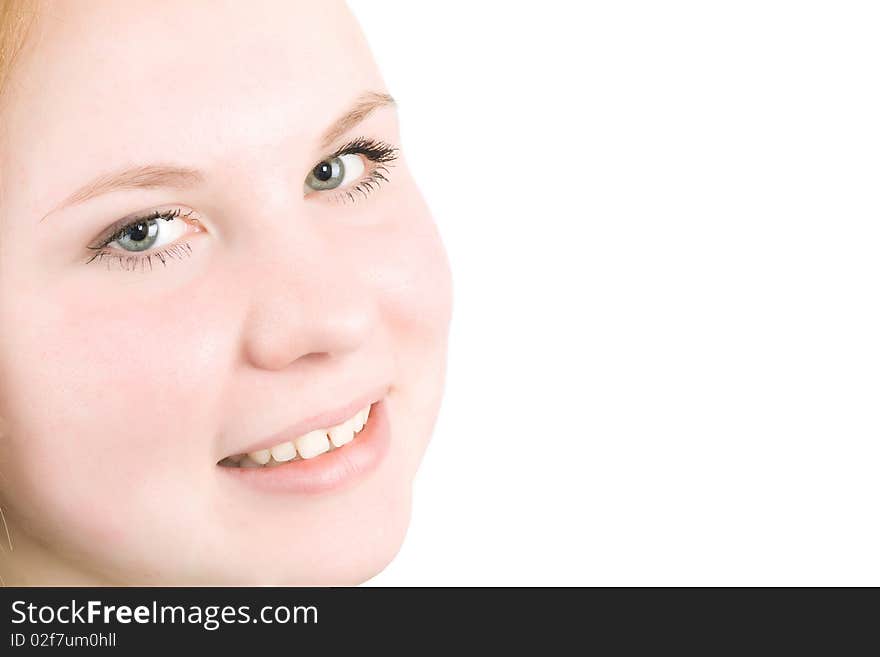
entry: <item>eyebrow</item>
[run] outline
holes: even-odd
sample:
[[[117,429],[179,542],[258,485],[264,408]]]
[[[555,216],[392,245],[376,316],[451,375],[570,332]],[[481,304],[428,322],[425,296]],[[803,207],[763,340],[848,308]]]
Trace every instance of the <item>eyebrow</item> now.
[[[367,92],[346,112],[335,121],[331,125],[322,136],[321,145],[323,149],[329,148],[337,139],[364,120],[371,113],[380,107],[397,105],[392,96],[386,93],[374,92]]]
[[[119,171],[103,174],[76,190],[57,206],[38,221],[42,222],[49,215],[59,210],[116,190],[162,188],[189,189],[205,181],[205,176],[199,169],[169,165],[156,164],[129,167]],[[395,99],[387,93],[373,92],[366,92],[344,113],[331,124],[321,136],[320,145],[322,149],[328,148],[340,137],[367,118],[373,111],[381,107],[397,105]]]

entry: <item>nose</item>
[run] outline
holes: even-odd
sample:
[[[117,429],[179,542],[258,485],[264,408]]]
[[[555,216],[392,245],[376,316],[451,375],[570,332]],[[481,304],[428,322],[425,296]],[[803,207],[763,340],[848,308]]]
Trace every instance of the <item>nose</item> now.
[[[359,349],[369,337],[376,324],[376,309],[361,271],[344,256],[344,249],[334,249],[327,239],[299,237],[293,242],[284,242],[271,248],[272,252],[256,269],[247,268],[250,305],[244,328],[243,345],[247,360],[255,367],[268,370],[279,370],[306,356],[341,356]]]

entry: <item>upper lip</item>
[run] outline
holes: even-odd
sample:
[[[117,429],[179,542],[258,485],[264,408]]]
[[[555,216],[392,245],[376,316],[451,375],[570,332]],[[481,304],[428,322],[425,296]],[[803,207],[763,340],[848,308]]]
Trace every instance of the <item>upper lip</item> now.
[[[300,436],[315,430],[329,428],[342,423],[352,417],[360,410],[382,399],[387,391],[387,386],[361,395],[344,406],[307,417],[292,424],[280,431],[257,441],[244,448],[230,454],[244,454],[266,449],[287,441],[291,441]]]

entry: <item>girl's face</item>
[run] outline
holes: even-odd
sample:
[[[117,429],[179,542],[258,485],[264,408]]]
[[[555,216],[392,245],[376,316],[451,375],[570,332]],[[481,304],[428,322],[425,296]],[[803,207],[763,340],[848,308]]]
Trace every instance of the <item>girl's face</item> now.
[[[359,28],[342,2],[94,1],[87,3],[45,2],[10,84],[0,155],[0,498],[15,549],[0,572],[7,581],[95,581],[150,584],[340,584],[361,582],[381,570],[398,551],[409,521],[411,483],[435,422],[443,385],[452,287],[445,252],[401,150],[397,114]],[[361,433],[343,421],[375,401]],[[279,461],[256,467],[273,445]]]

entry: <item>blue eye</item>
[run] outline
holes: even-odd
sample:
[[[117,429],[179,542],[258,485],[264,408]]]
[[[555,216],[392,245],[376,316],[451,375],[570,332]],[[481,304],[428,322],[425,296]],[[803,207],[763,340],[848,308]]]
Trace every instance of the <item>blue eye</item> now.
[[[152,212],[148,215],[118,223],[106,232],[104,237],[100,238],[96,244],[87,248],[95,252],[86,262],[106,262],[109,268],[111,262],[117,262],[122,269],[133,269],[139,265],[144,270],[148,265],[152,270],[153,256],[164,265],[169,257],[178,259],[190,254],[192,250],[188,242],[180,239],[187,234],[202,232],[195,217],[191,219],[192,211],[180,218],[181,210],[177,208],[172,210]]]
[[[351,184],[359,179],[365,170],[363,159],[359,154],[350,153],[328,159],[318,164],[308,175],[305,182],[306,192],[310,189],[319,191],[334,189]]]
[[[304,183],[304,194],[308,195],[315,192],[337,191],[336,199],[344,202],[348,199],[354,202],[358,192],[365,197],[382,182],[388,182],[386,174],[397,156],[397,148],[389,144],[364,137],[360,137],[339,148],[331,155],[319,163],[309,172]]]
[[[141,251],[150,248],[155,242],[158,236],[159,229],[155,220],[148,220],[139,222],[131,225],[124,230],[123,234],[115,242],[127,250],[136,251]]]
[[[187,223],[178,217],[180,213],[179,209],[164,213],[158,213],[132,221],[116,232],[102,247],[132,252],[140,252],[157,247],[161,247],[174,242],[187,233]]]

